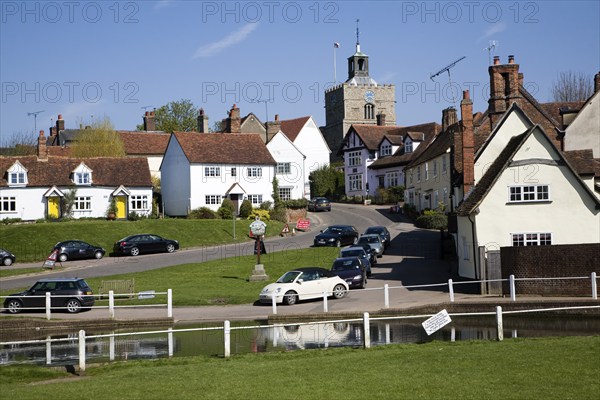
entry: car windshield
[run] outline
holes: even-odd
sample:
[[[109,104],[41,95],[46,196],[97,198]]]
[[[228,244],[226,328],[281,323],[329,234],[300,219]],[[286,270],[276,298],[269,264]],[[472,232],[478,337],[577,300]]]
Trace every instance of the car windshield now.
[[[290,271],[281,276],[277,281],[277,283],[292,283],[301,273],[302,272],[296,271]]]
[[[340,271],[351,270],[360,269],[359,265],[353,260],[338,260],[336,261],[335,261],[332,267],[332,271]]]
[[[341,252],[342,256],[347,257],[364,257],[365,253],[364,254],[364,250],[360,249],[357,249],[353,250],[344,250]]]
[[[379,234],[379,235],[383,234],[383,230],[378,228],[369,228],[364,232],[367,234]]]
[[[368,237],[364,237],[360,238],[359,242],[374,243],[378,243],[379,241],[377,236],[370,236]]]
[[[325,233],[338,233],[342,232],[342,228],[338,227],[328,227],[322,232]]]

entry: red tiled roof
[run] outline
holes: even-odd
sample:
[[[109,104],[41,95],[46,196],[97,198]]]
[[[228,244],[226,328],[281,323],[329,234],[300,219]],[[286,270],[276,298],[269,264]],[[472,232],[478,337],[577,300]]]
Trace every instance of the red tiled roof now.
[[[305,125],[310,118],[310,116],[304,116],[306,117],[295,118],[297,119],[283,120],[281,122],[281,130],[290,140],[290,141],[294,142],[301,130]]]
[[[190,163],[238,164],[249,164],[276,165],[275,161],[262,140],[259,134],[249,133],[240,134],[224,133],[206,133],[184,132],[175,132],[174,136],[181,146]]]
[[[125,153],[128,155],[151,155],[164,154],[170,137],[170,134],[162,132],[128,131],[118,131],[119,134],[124,145]]]

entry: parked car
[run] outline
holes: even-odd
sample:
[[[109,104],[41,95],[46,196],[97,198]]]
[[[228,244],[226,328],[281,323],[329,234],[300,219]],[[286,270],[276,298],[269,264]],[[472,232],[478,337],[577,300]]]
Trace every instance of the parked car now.
[[[90,258],[101,259],[105,254],[105,249],[101,247],[93,245],[83,241],[77,240],[68,240],[57,243],[51,251],[58,250],[58,259],[61,263],[69,260],[84,259],[92,259]]]
[[[344,279],[350,288],[365,288],[367,283],[367,274],[366,269],[360,257],[341,257],[336,259],[335,259],[332,265],[331,272]]]
[[[384,245],[384,249],[388,247],[390,245],[391,241],[391,236],[389,230],[384,226],[372,226],[374,227],[369,227],[365,232],[365,234],[378,234],[381,238],[382,241]]]
[[[25,308],[36,308],[40,310],[45,308],[46,301],[45,296],[48,291],[51,295],[51,309],[65,310],[71,313],[76,313],[85,308],[93,307],[94,303],[94,299],[92,290],[84,279],[78,278],[50,278],[38,280],[30,289],[23,292],[9,295],[4,302],[4,307],[9,312],[15,314],[20,312]]]
[[[345,248],[340,251],[340,257],[356,257],[360,258],[363,264],[366,271],[367,276],[371,276],[372,272],[371,267],[372,267],[371,258],[372,257],[370,253],[371,250],[370,245],[368,250],[361,246],[352,246]]]
[[[0,248],[0,260],[3,266],[9,266],[14,263],[16,259],[15,255],[7,250]]]
[[[375,234],[366,234],[360,236],[358,240],[357,244],[367,244],[371,246],[375,252],[377,257],[382,257],[384,249],[383,244],[379,235]]]
[[[329,200],[327,198],[323,197],[315,197],[308,202],[307,209],[309,211],[316,211],[314,212],[321,210],[325,211],[325,210],[330,212],[331,210],[331,204]]]
[[[315,237],[314,242],[314,246],[335,246],[339,247],[342,245],[355,244],[359,236],[358,232],[354,226],[346,225],[331,225]]]
[[[167,239],[157,235],[151,234],[138,234],[126,237],[116,242],[113,247],[114,254],[119,254],[136,256],[143,253],[147,253],[166,252],[171,253],[180,248],[178,240]]]
[[[363,248],[368,255],[372,266],[373,266],[378,263],[377,258],[377,254],[375,250],[367,243],[357,243],[351,246],[355,247],[359,247]]]
[[[260,303],[271,303],[274,296],[276,303],[291,305],[296,303],[300,300],[319,298],[323,297],[323,292],[325,291],[335,298],[340,299],[344,297],[349,288],[348,284],[338,276],[325,269],[317,267],[305,267],[287,272],[275,282],[264,287],[259,296]]]

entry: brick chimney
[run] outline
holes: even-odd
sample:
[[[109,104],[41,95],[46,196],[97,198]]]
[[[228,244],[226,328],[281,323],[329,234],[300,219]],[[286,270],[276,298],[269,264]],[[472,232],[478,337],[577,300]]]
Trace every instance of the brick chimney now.
[[[144,131],[156,131],[155,115],[155,111],[146,111],[143,120],[144,127]]]
[[[238,107],[234,104],[231,109],[228,117],[226,120],[226,133],[241,133],[241,122],[240,111]]]
[[[457,114],[457,112],[455,108],[451,106],[447,108],[442,111],[442,132],[445,132],[448,128],[450,126],[454,124],[458,121]]]
[[[197,129],[199,133],[209,133],[208,119],[209,119],[207,115],[205,115],[204,109],[200,108],[198,113],[197,122]]]
[[[38,160],[48,160],[47,140],[44,134],[44,130],[40,130],[38,139],[37,154]]]
[[[594,76],[594,93],[600,91],[600,72]]]
[[[380,126],[385,126],[386,124],[386,115],[382,113],[378,114],[377,115],[377,125]]]
[[[490,85],[490,91],[489,106],[488,110],[492,119],[491,123],[494,124],[501,114],[505,112],[513,102],[520,100],[519,86],[523,79],[523,75],[519,73],[519,65],[515,63],[514,55],[509,55],[508,60],[508,64],[501,64],[498,56],[494,56],[494,65],[489,67]]]
[[[65,130],[65,122],[63,119],[61,114],[59,114],[56,123],[56,128],[57,132],[55,133],[59,134],[61,130],[62,131]]]
[[[461,102],[462,134],[462,164],[463,186],[463,193],[465,197],[474,184],[474,136],[473,113],[473,104],[470,98],[470,94],[468,90],[464,90],[463,93],[463,98]]]
[[[275,117],[274,121],[270,121],[266,123],[266,142],[264,143],[268,143],[273,137],[281,128],[281,122],[277,113]]]

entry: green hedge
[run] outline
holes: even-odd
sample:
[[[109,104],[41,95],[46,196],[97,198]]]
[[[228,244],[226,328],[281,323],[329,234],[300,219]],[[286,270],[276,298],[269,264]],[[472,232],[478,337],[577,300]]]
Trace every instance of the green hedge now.
[[[424,215],[419,216],[416,220],[416,225],[421,228],[432,229],[447,229],[448,223],[448,218],[445,214],[437,213],[429,213]]]

